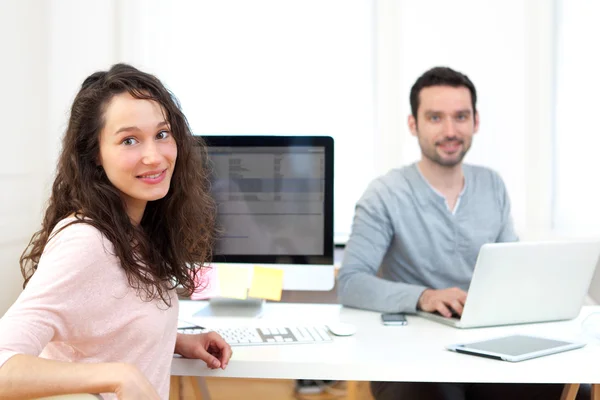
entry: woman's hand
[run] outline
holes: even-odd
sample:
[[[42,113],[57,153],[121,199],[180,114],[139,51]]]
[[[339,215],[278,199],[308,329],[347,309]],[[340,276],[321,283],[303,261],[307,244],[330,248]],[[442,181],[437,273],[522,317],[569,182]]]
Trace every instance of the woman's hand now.
[[[232,355],[232,351],[230,346],[217,332],[210,332],[193,335],[182,334],[178,333],[175,349],[175,353],[179,354],[186,358],[200,359],[206,362],[207,366],[212,369],[220,368],[225,369]]]
[[[118,386],[114,390],[119,400],[136,400],[140,399],[159,400],[161,399],[155,389],[137,367],[129,364],[120,364],[122,368],[115,368],[114,370],[118,371],[120,377]]]

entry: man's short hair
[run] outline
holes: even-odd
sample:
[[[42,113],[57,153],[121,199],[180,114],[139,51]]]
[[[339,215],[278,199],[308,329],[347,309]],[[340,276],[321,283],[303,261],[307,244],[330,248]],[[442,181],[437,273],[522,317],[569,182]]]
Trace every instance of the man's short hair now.
[[[437,86],[465,87],[470,90],[473,112],[475,115],[476,111],[476,102],[477,98],[475,86],[467,76],[459,72],[447,67],[434,67],[423,74],[419,77],[412,87],[410,93],[410,98],[411,112],[414,118],[417,119],[417,114],[420,101],[420,91],[426,87]]]

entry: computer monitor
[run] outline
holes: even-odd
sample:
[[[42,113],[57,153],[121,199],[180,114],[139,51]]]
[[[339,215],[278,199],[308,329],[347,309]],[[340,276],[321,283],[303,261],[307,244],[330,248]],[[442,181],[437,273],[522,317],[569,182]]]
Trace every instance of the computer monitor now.
[[[333,138],[321,136],[207,136],[201,137],[207,145],[209,164],[211,168],[211,192],[217,204],[217,225],[220,231],[219,237],[213,252],[214,265],[227,264],[251,267],[259,265],[283,269],[283,290],[331,290],[334,285],[333,184]]]

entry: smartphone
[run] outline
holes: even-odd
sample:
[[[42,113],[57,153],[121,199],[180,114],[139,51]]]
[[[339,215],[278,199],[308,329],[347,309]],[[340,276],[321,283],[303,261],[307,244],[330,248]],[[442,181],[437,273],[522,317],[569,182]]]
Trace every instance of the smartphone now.
[[[385,313],[381,314],[381,320],[384,325],[407,325],[407,321],[405,315],[402,313]]]

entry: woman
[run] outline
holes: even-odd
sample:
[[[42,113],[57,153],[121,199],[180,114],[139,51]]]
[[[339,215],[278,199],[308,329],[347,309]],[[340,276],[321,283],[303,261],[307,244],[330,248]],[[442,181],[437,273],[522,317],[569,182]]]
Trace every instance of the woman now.
[[[0,321],[0,392],[3,398],[28,398],[71,393],[102,393],[105,398],[134,399],[168,399],[171,360],[174,352],[186,357],[203,359],[210,368],[226,368],[232,350],[217,333],[187,335],[177,334],[178,298],[174,288],[181,287],[189,294],[195,289],[196,272],[188,267],[209,262],[214,238],[215,207],[208,192],[208,180],[203,147],[194,146],[194,139],[176,100],[157,78],[124,64],[117,64],[108,71],[94,73],[85,80],[74,101],[49,202],[40,231],[35,234],[21,258],[21,268],[25,279],[24,292]]]

